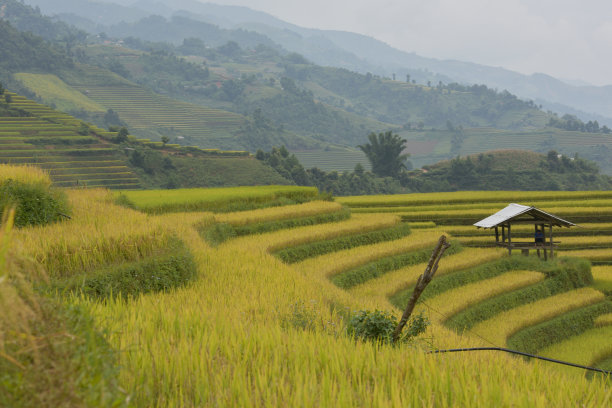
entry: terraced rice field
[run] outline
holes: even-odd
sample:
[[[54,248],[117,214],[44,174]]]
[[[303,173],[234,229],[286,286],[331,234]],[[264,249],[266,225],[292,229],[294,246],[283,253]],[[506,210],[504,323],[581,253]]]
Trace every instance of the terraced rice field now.
[[[601,378],[585,379],[582,371],[568,371],[549,365],[496,354],[440,355],[425,354],[423,349],[507,345],[598,365],[610,360],[608,320],[612,310],[611,294],[597,288],[595,282],[609,280],[608,268],[599,265],[592,274],[589,263],[578,258],[544,262],[534,257],[508,256],[506,250],[465,246],[447,230],[457,229],[467,238],[468,230],[454,220],[471,218],[473,206],[445,218],[446,225],[437,225],[438,219],[419,218],[419,224],[402,224],[411,212],[377,214],[376,205],[369,205],[371,211],[331,220],[320,216],[346,211],[337,203],[315,202],[238,212],[181,212],[153,215],[115,206],[105,193],[76,191],[69,193],[79,213],[87,214],[79,223],[91,223],[91,231],[81,237],[76,231],[84,226],[66,223],[35,230],[22,230],[16,237],[21,252],[48,265],[56,274],[75,273],[81,264],[96,266],[138,258],[138,252],[154,249],[169,235],[181,236],[198,264],[198,278],[185,287],[126,300],[119,297],[99,301],[82,297],[71,300],[90,311],[106,331],[110,345],[121,350],[119,382],[136,406],[297,406],[605,406],[610,404],[609,380]],[[452,246],[440,262],[440,269],[417,307],[432,321],[425,338],[411,345],[394,347],[361,342],[346,335],[347,318],[356,310],[384,310],[399,316],[405,297],[423,271],[439,235],[448,234]],[[394,197],[395,204],[405,207],[447,204],[451,210],[456,194]],[[243,234],[229,236],[213,248],[207,241],[205,231],[223,232],[226,227],[242,228]],[[578,196],[544,193],[525,196],[535,199],[579,200]],[[177,202],[174,192],[156,192],[155,205]],[[341,198],[338,202],[376,201],[383,208],[391,205],[383,198]],[[592,348],[585,356],[564,354],[567,347]],[[298,261],[283,262],[280,251],[300,253]],[[467,192],[460,199],[462,204],[478,204]],[[117,230],[124,216],[132,219],[128,229]],[[263,230],[255,226],[276,222],[280,228]],[[192,201],[203,191],[181,194]],[[113,222],[99,223],[98,214]],[[603,220],[596,231],[607,231]],[[96,251],[91,256],[77,246]],[[591,194],[594,199],[606,199],[599,193]],[[291,219],[301,222],[289,227]],[[568,329],[567,322],[579,322]]]
[[[360,151],[350,151],[333,150],[329,151],[296,151],[292,152],[299,160],[305,168],[318,168],[324,171],[328,171],[349,172],[354,170],[357,164],[361,164],[367,171],[371,171],[371,165],[366,156]]]
[[[49,171],[55,185],[65,187],[73,186],[106,187],[117,189],[129,189],[140,188],[140,181],[127,165],[125,155],[116,147],[91,134],[83,135],[79,133],[81,122],[72,117],[13,93],[7,92],[12,98],[11,106],[22,109],[33,115],[28,117],[0,117],[0,163],[21,164],[34,164]]]
[[[466,152],[477,153],[500,149],[524,149],[528,146],[532,146],[535,149],[539,143],[543,143],[548,138],[554,135],[560,148],[574,149],[578,146],[584,147],[607,146],[611,146],[610,138],[605,135],[597,134],[588,134],[577,132],[562,131],[556,130],[526,133],[501,131],[490,129],[469,129],[466,131],[469,135],[462,145],[462,155]],[[506,133],[506,137],[500,137],[499,133]],[[490,137],[495,133],[498,137]]]
[[[610,345],[609,334],[603,327],[609,319],[608,307],[612,309],[612,235],[612,201],[611,192],[468,192],[337,198],[338,202],[348,205],[354,213],[396,215],[406,222],[430,223],[430,227],[420,231],[435,231],[452,235],[464,248],[463,252],[472,251],[483,254],[493,249],[495,238],[492,230],[476,229],[472,224],[498,211],[511,202],[534,206],[580,225],[575,228],[555,228],[555,241],[559,241],[556,257],[571,256],[583,258],[598,266],[593,267],[593,280],[577,285],[578,277],[563,290],[547,276],[542,280],[541,270],[523,271],[519,269],[505,272],[489,260],[478,262],[483,269],[490,264],[489,271],[477,272],[475,266],[451,267],[451,271],[444,270],[446,260],[442,260],[437,282],[432,283],[434,298],[425,297],[421,309],[428,310],[434,320],[475,335],[489,345],[523,347],[531,352],[540,351],[553,358],[558,349],[559,356],[570,357],[575,356],[575,363],[606,366],[612,356],[607,351]],[[350,290],[352,294],[380,296],[381,303],[388,296],[396,306],[405,301],[418,273],[404,269],[402,274],[393,271]],[[533,240],[533,226],[517,226],[512,232],[515,240]],[[527,344],[529,337],[547,336],[553,345],[544,341]],[[580,346],[582,339],[592,350],[588,352]],[[581,325],[572,324],[572,319],[580,319]],[[574,346],[574,354],[564,351]],[[448,256],[448,263],[457,255]],[[489,312],[483,314],[485,307]]]
[[[162,134],[169,133],[187,136],[193,140],[197,140],[200,146],[218,147],[223,145],[223,139],[231,137],[233,133],[237,131],[244,122],[244,118],[240,115],[233,113],[178,101],[164,96],[155,94],[138,87],[126,85],[120,86],[88,86],[83,85],[74,87],[92,99],[107,108],[112,109],[128,124],[130,129],[136,134],[144,130],[158,132]]]
[[[544,210],[569,219],[579,218],[590,221],[578,228],[566,229],[559,236],[562,242],[558,255],[600,250],[612,261],[609,249],[612,245],[612,192],[501,192],[494,195],[486,192],[469,193],[419,194],[405,196],[351,197],[336,199],[355,210],[351,221],[280,231],[266,235],[265,241],[256,244],[275,254],[282,248],[299,248],[300,253],[312,251],[312,256],[300,255],[300,261],[290,264],[300,274],[338,287],[347,298],[377,308],[398,311],[403,294],[409,292],[424,268],[427,257],[419,254],[432,248],[440,234],[449,234],[459,248],[442,260],[434,297],[425,299],[419,308],[429,314],[432,321],[443,326],[466,329],[466,336],[472,341],[501,346],[520,344],[522,334],[547,330],[556,330],[549,337],[555,341],[585,337],[591,342],[607,344],[606,331],[595,331],[596,326],[605,325],[612,309],[612,290],[606,290],[605,282],[610,279],[607,267],[598,265],[592,273],[583,270],[588,264],[577,267],[562,263],[557,268],[570,268],[567,276],[548,268],[550,264],[532,257],[526,258],[519,256],[515,266],[495,266],[508,255],[506,250],[489,248],[493,238],[490,233],[465,224],[477,221],[505,206],[504,200],[535,203]],[[364,232],[382,228],[390,229],[401,219],[420,227],[405,237],[347,247],[346,239],[362,240]],[[590,323],[570,330],[556,322],[570,319],[575,314]],[[253,244],[249,236],[230,241],[243,248]],[[532,237],[533,232],[528,228],[518,227],[515,232],[518,237]],[[479,317],[479,308],[504,302],[493,307],[493,311]],[[595,366],[609,356],[601,351],[599,360],[590,362]],[[325,245],[335,249],[322,255],[320,247]],[[273,211],[279,219],[284,218],[282,207]],[[240,222],[241,215],[232,215],[233,223]],[[488,272],[476,272],[480,268],[488,268]],[[469,318],[479,320],[457,323]],[[553,346],[536,346],[543,350]],[[602,258],[592,257],[594,263]],[[241,221],[245,225],[255,221]]]
[[[81,93],[70,87],[54,74],[15,73],[14,78],[23,83],[26,87],[34,92],[48,104],[62,111],[68,111],[81,109],[86,111],[103,113],[107,110],[102,106],[94,102]]]
[[[181,136],[202,147],[226,148],[232,145],[231,139],[245,122],[245,118],[239,114],[183,102],[145,90],[116,75],[102,69],[89,66],[85,67],[77,64],[78,76],[70,71],[61,73],[63,80],[53,75],[23,73],[17,74],[17,78],[32,91],[36,93],[48,104],[54,103],[61,110],[82,108],[90,112],[102,112],[112,108],[127,125],[132,133],[140,137],[158,139],[164,135],[171,137]]]

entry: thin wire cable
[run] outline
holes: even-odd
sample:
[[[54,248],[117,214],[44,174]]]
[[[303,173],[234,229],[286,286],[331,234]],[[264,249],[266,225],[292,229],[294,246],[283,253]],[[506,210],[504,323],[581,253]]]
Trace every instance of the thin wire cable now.
[[[426,354],[436,354],[454,352],[479,351],[500,351],[520,355],[531,358],[533,358],[564,365],[587,370],[599,372],[604,374],[611,375],[612,371],[605,370],[600,368],[592,367],[555,359],[522,352],[515,350],[499,347],[477,347],[473,348],[464,348],[452,349],[436,350],[430,351]]]
[[[494,347],[480,347],[468,348],[446,349],[429,351],[427,354],[436,354],[453,352],[476,351],[500,351],[523,356],[542,360],[555,363],[583,369],[593,371],[600,372],[608,375],[612,375],[612,371],[602,369],[578,364],[527,353],[498,346],[489,340],[477,333],[468,329],[464,330],[492,345]],[[420,301],[417,303],[422,303],[427,307],[440,315],[447,320],[452,319],[452,318],[437,310],[429,305],[424,301]]]

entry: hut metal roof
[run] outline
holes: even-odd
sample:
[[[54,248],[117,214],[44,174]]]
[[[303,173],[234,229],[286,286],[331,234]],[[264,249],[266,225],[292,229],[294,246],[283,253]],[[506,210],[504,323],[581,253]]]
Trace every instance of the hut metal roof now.
[[[531,206],[527,206],[514,203],[508,204],[508,206],[494,214],[474,224],[473,225],[479,228],[492,228],[516,218],[529,219],[520,216],[532,216],[530,220],[547,222],[557,226],[571,227],[577,225]]]

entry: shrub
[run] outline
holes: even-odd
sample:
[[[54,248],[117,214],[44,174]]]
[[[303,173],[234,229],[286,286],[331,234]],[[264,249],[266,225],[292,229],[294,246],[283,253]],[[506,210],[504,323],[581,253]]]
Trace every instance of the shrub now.
[[[365,341],[370,341],[381,344],[388,344],[392,343],[392,335],[398,323],[396,317],[387,312],[378,310],[372,311],[361,310],[354,314],[350,320],[348,326],[348,334],[358,339]],[[409,321],[400,342],[405,342],[410,340],[424,332],[429,324],[429,320],[421,314],[418,314]]]
[[[303,301],[298,301],[293,303],[291,309],[291,313],[282,319],[282,325],[285,327],[291,327],[307,331],[314,331],[317,326],[317,314],[312,301],[310,305],[305,304]]]
[[[69,211],[66,196],[62,192],[52,189],[41,183],[27,183],[18,181],[11,179],[0,180],[0,215],[5,207],[12,206],[16,207],[15,225],[19,227],[30,225],[42,225],[58,221],[64,217]]]

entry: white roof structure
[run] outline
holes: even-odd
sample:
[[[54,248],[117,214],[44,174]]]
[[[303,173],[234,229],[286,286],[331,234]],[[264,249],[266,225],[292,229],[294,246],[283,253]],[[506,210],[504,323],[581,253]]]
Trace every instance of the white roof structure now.
[[[575,224],[538,209],[532,206],[527,206],[514,203],[508,204],[508,206],[494,214],[474,224],[473,225],[479,228],[492,228],[512,220],[517,219],[536,222],[541,221],[553,225],[567,227],[575,226]]]

